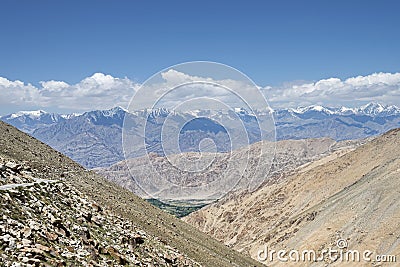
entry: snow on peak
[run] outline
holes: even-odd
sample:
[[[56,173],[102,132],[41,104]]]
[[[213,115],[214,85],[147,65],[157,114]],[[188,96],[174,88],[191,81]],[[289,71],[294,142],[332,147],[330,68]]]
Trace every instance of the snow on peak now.
[[[360,107],[359,110],[364,113],[374,115],[376,115],[385,111],[386,107],[381,104],[373,102],[372,102],[370,103],[369,103]]]
[[[10,119],[13,119],[18,118],[24,116],[30,117],[32,119],[36,119],[45,114],[49,114],[48,113],[42,110],[37,110],[35,111],[21,111],[14,113],[10,115]]]
[[[166,108],[147,108],[141,111],[142,112],[147,116],[152,118],[163,117],[171,115],[173,115],[177,114],[176,112],[172,110],[172,111]]]
[[[109,117],[120,116],[121,114],[125,115],[123,114],[127,113],[127,110],[119,106],[113,108],[105,110],[98,110],[86,112],[88,114],[93,117],[100,117],[98,116]]]
[[[378,115],[388,116],[400,114],[400,108],[394,105],[389,106],[374,102],[372,102],[358,108],[355,113],[359,113],[371,116],[380,116]]]
[[[121,106],[118,106],[113,109],[120,110],[121,110],[125,112],[129,112],[127,111],[129,110]]]
[[[80,116],[83,114],[81,113],[71,113],[69,114],[63,114],[59,115],[61,116],[61,118],[69,120],[67,119],[69,119]]]
[[[312,105],[311,109],[317,111],[323,111],[326,109],[324,107],[317,105],[313,106]]]
[[[359,107],[353,108],[342,106],[338,108],[319,106],[321,105],[314,105],[302,107],[285,109],[293,114],[303,114],[310,111],[322,112],[328,114],[343,115],[358,114],[372,116],[387,116],[400,114],[400,108],[394,105],[389,106],[378,103],[372,102],[365,105]]]
[[[241,107],[235,107],[234,109],[235,113],[243,113],[247,111],[243,108]]]
[[[356,109],[345,107],[346,106],[341,106],[343,107],[340,107],[339,111],[342,112],[354,112],[355,110]]]
[[[323,112],[329,114],[333,114],[333,111],[325,107],[318,105],[312,105],[310,106],[304,107],[300,107],[296,109],[292,109],[290,110],[296,113],[301,114],[302,114],[306,112],[311,111]]]

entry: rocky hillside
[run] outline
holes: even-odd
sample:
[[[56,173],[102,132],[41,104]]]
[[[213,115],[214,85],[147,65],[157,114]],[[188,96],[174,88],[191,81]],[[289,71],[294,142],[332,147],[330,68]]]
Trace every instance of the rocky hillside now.
[[[320,251],[325,248],[338,249],[337,240],[343,239],[348,245],[345,249],[362,251],[369,250],[373,251],[372,258],[379,254],[400,256],[400,229],[398,224],[400,216],[400,149],[400,130],[393,130],[351,151],[343,154],[335,153],[327,157],[300,167],[293,173],[265,186],[254,192],[228,196],[218,202],[191,214],[183,219],[203,231],[237,250],[256,258],[259,251],[267,247],[276,251],[283,249],[311,250]],[[341,262],[324,258],[323,262],[310,263],[305,265],[312,266],[340,265]],[[345,266],[371,266],[371,263],[358,263],[349,263]],[[267,264],[279,263],[266,261]]]
[[[2,266],[15,266],[16,262],[23,266],[121,266],[134,265],[146,266],[150,264],[158,266],[201,266],[185,255],[181,254],[178,250],[167,245],[158,238],[150,235],[143,231],[130,221],[114,214],[90,200],[80,192],[62,182],[41,182],[32,184],[16,185],[12,187],[0,187],[0,208],[2,216],[0,220],[0,262]],[[23,169],[23,165],[18,165]]]
[[[12,161],[6,161],[2,158],[0,158],[0,186],[10,184],[15,184],[30,183],[35,182],[35,178],[32,175],[32,171],[31,167],[22,165],[23,164],[18,164]]]
[[[160,210],[126,190],[85,169],[60,153],[55,151],[48,146],[4,123],[0,122],[0,139],[1,177],[2,183],[0,193],[1,208],[0,229],[0,266],[34,266],[119,266],[124,265],[155,266],[258,266],[257,262],[248,258],[201,233],[192,227]],[[25,186],[17,185],[22,181]]]

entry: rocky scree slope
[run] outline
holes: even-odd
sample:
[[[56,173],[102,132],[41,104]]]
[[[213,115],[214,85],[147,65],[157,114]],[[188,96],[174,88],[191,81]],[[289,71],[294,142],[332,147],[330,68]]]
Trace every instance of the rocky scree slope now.
[[[101,217],[110,222],[116,219],[115,231],[119,232],[118,223],[128,225],[117,235],[118,241],[121,236],[120,250],[109,249],[110,260],[119,261],[118,257],[114,258],[110,255],[114,252],[129,260],[125,244],[122,239],[139,234],[149,246],[148,256],[155,262],[169,261],[168,257],[172,256],[172,260],[179,261],[179,255],[183,256],[182,262],[190,264],[208,266],[259,266],[258,262],[244,256],[198,231],[191,226],[160,210],[126,190],[108,181],[102,177],[84,168],[50,147],[5,123],[0,122],[0,156],[6,161],[12,161],[18,164],[28,162],[35,178],[54,180],[62,180],[62,184],[37,184],[32,187],[11,190],[17,191],[8,195],[2,194],[2,200],[11,212],[5,212],[2,222],[6,220],[13,224],[14,232],[29,226],[28,220],[10,217],[22,215],[26,212],[31,220],[36,221],[39,215],[35,211],[36,207],[32,206],[26,207],[26,202],[36,199],[43,203],[43,207],[50,206],[46,217],[41,213],[41,219],[47,218],[48,220],[39,222],[44,226],[44,231],[51,230],[61,238],[62,230],[73,238],[79,234],[80,227],[88,229],[90,234],[88,247],[82,249],[91,253],[90,246],[94,246],[99,254],[117,242],[112,238],[103,240],[100,228],[95,221],[102,223]],[[56,252],[69,254],[64,250],[57,250],[57,243],[41,243],[38,232],[38,238],[31,243],[29,249],[39,249],[47,255],[51,253],[57,256]],[[13,241],[16,247],[21,244],[24,231],[20,232],[19,238]],[[92,222],[88,222],[83,215],[87,216],[88,210],[92,210]],[[69,253],[79,253],[73,249],[76,243],[66,247]],[[82,209],[73,216],[74,208],[80,205]],[[137,260],[143,259],[145,265],[146,254],[138,255]],[[102,212],[93,210],[93,204],[102,208]],[[55,193],[46,195],[44,187]],[[6,237],[6,246],[10,245],[10,237]],[[68,213],[63,209],[67,207],[73,210]],[[55,202],[51,204],[47,202],[53,197]],[[59,229],[60,222],[66,229]],[[160,256],[164,251],[168,258]],[[75,254],[74,260],[78,260],[79,255]],[[66,212],[64,216],[57,212]],[[97,249],[95,240],[99,241]],[[132,241],[128,241],[128,249]],[[156,259],[151,258],[157,254]],[[155,241],[155,246],[150,244]],[[52,220],[50,213],[54,216]],[[14,205],[10,204],[12,200]],[[71,205],[67,204],[69,200]]]
[[[32,175],[32,171],[31,167],[18,164],[12,161],[7,161],[7,162],[2,158],[0,156],[0,186],[8,184],[14,184],[31,183],[36,181]]]
[[[17,186],[11,189],[0,190],[0,208],[2,216],[0,220],[0,266],[125,266],[129,265],[146,266],[150,265],[157,266],[200,266],[199,264],[182,254],[178,250],[163,243],[157,238],[142,231],[132,222],[114,214],[89,200],[81,193],[62,182],[50,183],[42,182],[25,187]]]

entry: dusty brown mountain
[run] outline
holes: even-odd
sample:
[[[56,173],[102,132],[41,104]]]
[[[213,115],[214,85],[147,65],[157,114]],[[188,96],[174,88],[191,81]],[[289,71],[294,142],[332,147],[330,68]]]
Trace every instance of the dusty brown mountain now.
[[[374,257],[378,254],[397,256],[397,262],[400,258],[400,129],[389,132],[347,153],[337,153],[297,168],[294,173],[264,186],[255,192],[229,196],[218,202],[189,215],[185,220],[203,231],[237,250],[256,258],[259,251],[267,248],[277,250],[284,249],[288,251],[294,249],[301,251],[305,249],[319,251],[325,248],[339,249],[336,242],[341,239],[345,240],[348,246],[344,250],[372,251],[371,262],[366,262],[361,258],[360,262],[343,262],[325,257],[323,262],[304,262],[299,266],[324,266],[328,265],[353,266],[363,266],[380,265]],[[265,261],[268,265],[279,264],[275,255],[275,261]],[[281,263],[285,266],[293,262]],[[397,266],[393,263],[384,266]]]
[[[160,181],[159,177],[160,173],[172,180],[180,181],[184,181],[186,186],[190,186],[217,180],[223,183],[228,184],[237,177],[241,177],[240,171],[236,169],[225,170],[230,160],[241,159],[244,157],[249,157],[249,165],[241,181],[236,188],[237,191],[244,190],[248,184],[249,178],[256,177],[256,181],[261,181],[266,180],[266,182],[277,179],[284,173],[288,173],[295,168],[308,162],[314,161],[337,151],[343,152],[354,148],[364,141],[349,141],[337,142],[328,138],[319,138],[315,139],[295,140],[280,141],[275,143],[267,142],[260,142],[253,144],[246,148],[233,151],[231,155],[226,153],[217,153],[215,159],[210,167],[198,173],[180,170],[171,165],[169,161],[176,162],[188,160],[188,158],[199,157],[200,153],[184,153],[175,155],[171,155],[169,159],[165,157],[154,154],[150,156],[148,160],[146,157],[124,160],[107,168],[99,168],[95,170],[110,180],[126,188],[138,195],[146,197],[146,195],[137,184],[133,176],[138,180],[150,184],[155,181]],[[212,195],[196,195],[192,192],[187,198],[207,199],[214,200],[219,197]],[[202,160],[207,163],[207,157],[214,158],[213,154],[209,155],[203,152]],[[169,193],[175,189],[166,186],[164,190]],[[260,157],[260,168],[256,170],[258,162],[258,157]],[[270,155],[271,151],[275,151],[275,159]],[[240,164],[232,164],[236,166]],[[221,189],[225,185],[221,185]]]
[[[99,236],[81,236],[79,240],[87,242],[97,249],[95,240],[98,240],[102,247],[108,251],[101,250],[93,251],[84,246],[81,257],[103,252],[109,255],[111,261],[118,260],[120,255],[129,260],[126,249],[132,250],[129,245],[123,242],[127,237],[121,233],[131,236],[139,231],[143,231],[145,245],[143,249],[147,247],[149,251],[140,252],[140,243],[138,249],[133,248],[133,253],[137,253],[138,264],[142,266],[179,266],[199,264],[205,266],[257,266],[259,263],[232,250],[189,225],[158,209],[126,190],[85,169],[68,158],[35,139],[19,131],[10,125],[0,122],[0,156],[5,163],[13,162],[30,168],[14,169],[2,168],[2,172],[9,172],[4,175],[8,177],[6,183],[21,182],[16,178],[9,175],[19,176],[23,183],[31,176],[35,178],[59,180],[56,184],[47,183],[2,190],[2,208],[5,213],[1,220],[6,226],[1,229],[2,242],[0,249],[1,258],[12,261],[14,256],[21,262],[25,260],[30,264],[38,264],[34,257],[40,254],[38,259],[44,261],[40,257],[53,257],[58,260],[56,239],[44,245],[39,237],[34,242],[28,238],[32,235],[36,235],[37,231],[58,230],[60,235],[70,233],[70,237],[74,237],[75,231],[73,227],[79,220],[93,234],[100,230]],[[29,223],[27,218],[42,225],[42,229],[32,222],[32,232],[23,240],[25,233],[25,223]],[[47,213],[38,214],[34,207],[25,203],[49,205]],[[28,254],[9,256],[6,251],[11,241],[13,252],[23,252]],[[108,224],[104,229],[95,223],[96,219],[99,224],[114,221],[119,225],[112,229],[112,224]],[[99,206],[103,211],[94,211],[91,217],[87,217],[87,212],[93,208],[93,204]],[[107,248],[112,242],[117,242],[116,250]],[[74,251],[72,247],[67,247],[65,253],[69,255]],[[111,235],[107,240],[103,240],[104,235]],[[180,259],[173,255],[183,255]],[[104,232],[107,227],[111,227],[109,231]],[[32,255],[33,259],[24,259]]]

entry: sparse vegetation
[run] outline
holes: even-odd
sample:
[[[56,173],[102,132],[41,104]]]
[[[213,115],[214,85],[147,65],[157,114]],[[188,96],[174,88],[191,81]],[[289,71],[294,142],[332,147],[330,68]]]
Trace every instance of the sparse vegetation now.
[[[207,205],[208,204],[197,204],[197,205],[192,202],[176,202],[171,204],[166,202],[162,202],[162,201],[152,198],[150,199],[146,199],[148,202],[157,207],[179,218],[186,216],[195,211],[198,210]]]

